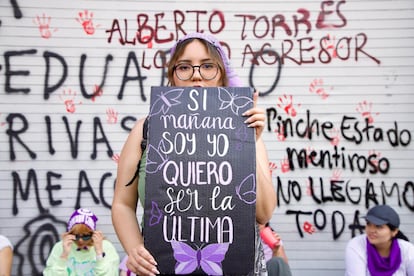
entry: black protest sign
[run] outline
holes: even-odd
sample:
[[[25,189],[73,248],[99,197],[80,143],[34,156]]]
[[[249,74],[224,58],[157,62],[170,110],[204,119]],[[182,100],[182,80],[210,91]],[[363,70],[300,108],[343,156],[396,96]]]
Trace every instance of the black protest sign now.
[[[161,274],[247,275],[253,271],[255,247],[254,243],[255,223],[256,184],[255,137],[254,128],[247,127],[243,113],[253,107],[252,92],[251,88],[245,87],[232,88],[226,87],[152,87],[148,131],[148,139],[146,167],[146,184],[144,214],[144,239],[146,247],[156,259]]]

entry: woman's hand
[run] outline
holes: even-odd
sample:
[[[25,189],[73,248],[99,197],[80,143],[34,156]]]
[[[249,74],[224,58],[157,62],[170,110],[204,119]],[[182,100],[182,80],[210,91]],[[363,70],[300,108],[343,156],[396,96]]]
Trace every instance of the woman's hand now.
[[[92,236],[93,244],[95,249],[96,255],[102,255],[103,251],[103,244],[104,236],[102,232],[97,230],[95,231],[94,231]]]
[[[274,256],[279,256],[278,253],[279,249],[281,245],[281,238],[279,234],[274,231],[272,231],[272,233],[274,237],[277,241],[277,247],[276,245],[273,249],[273,252]]]
[[[62,241],[63,251],[60,257],[64,259],[67,259],[70,253],[72,244],[76,240],[76,236],[67,232],[66,232],[62,234]]]
[[[260,138],[265,126],[265,113],[263,109],[257,107],[257,101],[259,96],[259,92],[256,90],[253,95],[253,108],[250,109],[243,113],[243,116],[248,116],[248,117],[245,121],[248,125],[248,127],[254,127],[256,130],[256,141]]]
[[[133,248],[128,255],[127,268],[132,272],[138,275],[143,276],[147,275],[150,276],[160,274],[156,267],[157,263],[153,257],[146,249],[143,244],[142,244],[137,247]]]

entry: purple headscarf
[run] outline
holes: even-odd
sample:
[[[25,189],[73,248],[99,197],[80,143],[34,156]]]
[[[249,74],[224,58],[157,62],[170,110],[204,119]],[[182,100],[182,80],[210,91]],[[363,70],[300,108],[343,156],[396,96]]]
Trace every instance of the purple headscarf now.
[[[67,229],[68,233],[71,230],[74,225],[79,224],[84,224],[88,226],[92,231],[96,231],[96,223],[98,219],[94,213],[93,213],[89,210],[84,208],[80,208],[80,209],[75,210],[72,214],[68,222]]]
[[[171,56],[173,55],[176,49],[176,46],[180,43],[186,40],[194,38],[200,39],[206,41],[211,44],[216,48],[222,59],[229,82],[228,86],[231,87],[239,87],[243,85],[242,81],[241,80],[237,75],[235,71],[231,68],[230,61],[225,52],[219,41],[213,36],[208,34],[195,32],[194,33],[190,33],[178,40],[171,50]]]

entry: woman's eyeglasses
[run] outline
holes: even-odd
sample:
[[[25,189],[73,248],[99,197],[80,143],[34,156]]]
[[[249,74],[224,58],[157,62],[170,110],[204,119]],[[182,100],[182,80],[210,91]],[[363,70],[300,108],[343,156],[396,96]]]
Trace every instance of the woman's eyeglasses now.
[[[84,241],[87,241],[91,239],[92,238],[92,234],[81,235],[79,234],[74,234],[76,238],[77,241],[81,239]]]
[[[204,63],[200,65],[192,65],[188,63],[180,63],[182,64],[175,65],[174,68],[176,75],[180,80],[185,81],[191,79],[194,74],[196,68],[197,69],[198,69],[200,76],[205,80],[211,80],[215,78],[217,76],[218,72],[218,65],[213,63]]]

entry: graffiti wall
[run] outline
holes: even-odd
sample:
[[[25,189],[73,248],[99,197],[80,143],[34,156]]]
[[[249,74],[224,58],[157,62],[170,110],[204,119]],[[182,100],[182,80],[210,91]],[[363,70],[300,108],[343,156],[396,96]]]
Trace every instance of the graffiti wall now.
[[[188,32],[198,31],[215,34],[227,49],[235,69],[246,85],[260,90],[259,105],[266,110],[267,122],[264,137],[270,159],[269,170],[272,174],[279,202],[270,224],[282,237],[294,275],[344,275],[344,246],[350,238],[363,232],[365,222],[362,216],[375,204],[388,203],[401,215],[401,230],[414,241],[413,115],[414,99],[414,58],[412,51],[414,44],[414,1],[259,1],[146,1],[42,1],[12,0],[0,2],[0,231],[15,244],[14,275],[40,275],[50,250],[65,229],[66,220],[75,207],[91,208],[99,216],[98,226],[116,246],[122,258],[124,253],[111,224],[110,212],[118,158],[124,141],[136,120],[148,114],[150,87],[166,85],[165,66],[173,42]],[[139,208],[137,216],[141,217],[143,208]]]

